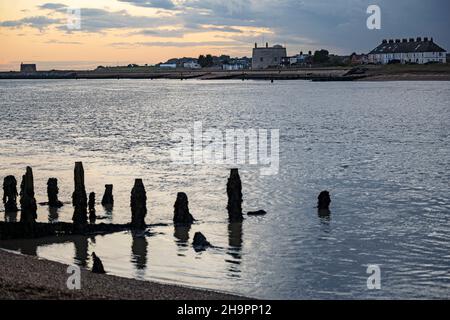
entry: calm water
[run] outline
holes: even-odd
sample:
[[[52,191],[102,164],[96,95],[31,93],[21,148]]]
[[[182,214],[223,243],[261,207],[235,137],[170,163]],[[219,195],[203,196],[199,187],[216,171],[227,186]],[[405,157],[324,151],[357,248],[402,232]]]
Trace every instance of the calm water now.
[[[0,81],[0,179],[11,173],[20,178],[28,164],[33,167],[37,202],[46,201],[46,182],[49,177],[58,177],[62,201],[69,201],[73,189],[72,174],[74,161],[84,161],[88,192],[95,191],[99,202],[105,183],[113,183],[116,203],[113,212],[105,212],[98,204],[96,213],[104,217],[106,222],[126,222],[130,220],[129,195],[135,178],[143,177],[149,198],[147,222],[161,225],[151,228],[148,237],[138,238],[127,232],[104,236],[32,241],[4,242],[3,247],[62,262],[91,266],[89,255],[93,250],[100,256],[108,272],[121,276],[214,289],[261,298],[289,299],[302,298],[450,298],[450,84],[446,82],[320,83],[293,81],[269,83],[232,81],[67,80],[63,81]],[[261,176],[257,166],[241,167],[245,211],[264,209],[269,213],[264,217],[249,217],[241,224],[228,224],[226,209],[226,182],[229,170],[222,166],[182,166],[172,164],[169,154],[174,142],[169,137],[176,128],[193,129],[194,121],[202,121],[204,128],[248,128],[280,129],[280,173],[275,176]],[[188,193],[191,212],[200,221],[189,230],[174,228],[171,222],[176,193],[181,191]],[[69,204],[58,211],[49,212],[48,207],[38,207],[39,221],[70,221],[73,210]],[[319,217],[315,208],[318,192],[329,189],[333,196],[331,217]],[[381,269],[381,291],[368,291],[366,267],[377,263]],[[194,251],[191,244],[195,231],[201,231],[216,248],[200,253]],[[6,219],[15,219],[5,215],[1,204],[1,215]]]

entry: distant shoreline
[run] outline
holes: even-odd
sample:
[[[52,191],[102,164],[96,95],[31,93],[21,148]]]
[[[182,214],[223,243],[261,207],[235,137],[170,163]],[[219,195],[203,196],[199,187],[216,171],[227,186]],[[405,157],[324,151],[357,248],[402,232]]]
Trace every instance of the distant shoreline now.
[[[127,68],[107,68],[88,71],[40,71],[26,75],[19,72],[0,72],[0,79],[96,79],[164,79],[187,80],[191,79],[208,80],[297,80],[330,81],[450,81],[450,64],[433,64],[431,65],[362,65],[353,67],[333,67],[289,69],[251,70],[228,71],[212,69],[191,70],[187,69],[159,70],[152,68],[137,68],[136,70]]]
[[[104,275],[94,274],[85,269],[81,268],[81,290],[71,290],[67,289],[66,283],[69,276],[66,265],[36,257],[17,254],[0,249],[0,296],[0,300],[39,300],[43,299],[54,300],[152,300],[240,300],[248,298],[228,294],[205,290],[131,279],[110,275]]]

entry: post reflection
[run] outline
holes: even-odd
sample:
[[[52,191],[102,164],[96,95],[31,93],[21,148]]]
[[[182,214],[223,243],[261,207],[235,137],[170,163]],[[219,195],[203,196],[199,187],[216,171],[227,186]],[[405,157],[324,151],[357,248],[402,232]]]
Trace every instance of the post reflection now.
[[[49,211],[48,218],[49,223],[57,223],[59,220],[59,209],[55,207],[48,207],[48,213]]]
[[[134,266],[136,270],[136,275],[138,279],[145,279],[145,272],[147,265],[148,242],[145,236],[132,235],[132,245],[131,249],[132,249],[131,261]]]
[[[322,228],[325,233],[330,233],[331,212],[329,209],[328,209],[318,209],[318,214],[319,220],[321,224]]]
[[[88,263],[89,257],[88,251],[89,249],[89,244],[88,240],[89,238],[85,236],[75,236],[73,240],[74,245],[75,249],[75,255],[74,259],[75,263],[76,264],[82,267],[86,267]]]
[[[17,222],[18,212],[5,212],[5,217],[4,221],[7,222],[13,222],[13,223]]]
[[[228,223],[228,242],[229,246],[226,254],[232,257],[224,260],[228,263],[227,269],[229,273],[229,276],[234,277],[240,277],[241,269],[242,251],[243,239],[242,241],[243,233],[243,226],[242,222],[237,222],[233,223]]]
[[[190,225],[175,225],[174,230],[174,232],[175,242],[178,248],[178,256],[185,256],[185,252],[188,251],[189,247],[189,234],[191,227]]]

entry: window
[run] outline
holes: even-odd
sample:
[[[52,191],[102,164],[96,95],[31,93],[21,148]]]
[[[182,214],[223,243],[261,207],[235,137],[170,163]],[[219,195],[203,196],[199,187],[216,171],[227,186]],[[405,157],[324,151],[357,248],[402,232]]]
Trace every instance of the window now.
[[[274,59],[275,62],[278,62],[278,58],[276,56]]]
[[[260,62],[263,62],[263,57],[261,57],[260,60]]]

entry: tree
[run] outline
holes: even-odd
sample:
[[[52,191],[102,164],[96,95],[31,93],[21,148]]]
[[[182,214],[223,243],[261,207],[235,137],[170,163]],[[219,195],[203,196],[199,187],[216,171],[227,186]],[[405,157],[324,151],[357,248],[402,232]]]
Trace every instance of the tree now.
[[[316,51],[314,52],[313,61],[315,64],[319,64],[327,62],[329,59],[329,52],[326,50],[322,49],[318,51]]]
[[[198,59],[198,62],[202,68],[208,67],[212,67],[214,65],[213,58],[209,53],[208,55],[204,56],[205,55],[200,55]]]

